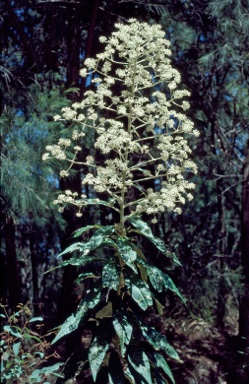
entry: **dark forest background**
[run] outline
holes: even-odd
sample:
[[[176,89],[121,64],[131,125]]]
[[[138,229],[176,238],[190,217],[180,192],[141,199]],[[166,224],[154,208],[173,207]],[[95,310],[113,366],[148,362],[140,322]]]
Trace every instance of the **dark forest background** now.
[[[55,162],[45,163],[41,159],[46,147],[72,130],[72,123],[54,122],[53,117],[65,106],[82,98],[86,87],[85,80],[78,75],[86,57],[94,56],[101,48],[97,38],[112,33],[115,22],[124,22],[131,17],[142,21],[161,23],[171,44],[173,65],[181,72],[183,86],[191,91],[189,115],[201,135],[191,144],[193,160],[198,164],[199,173],[191,179],[196,185],[194,200],[185,206],[180,216],[170,213],[163,214],[153,229],[156,235],[162,237],[170,249],[181,261],[183,267],[172,268],[171,274],[187,302],[187,308],[171,295],[164,298],[165,314],[155,319],[162,332],[168,332],[174,345],[178,346],[183,364],[174,367],[180,383],[246,383],[248,378],[249,334],[249,89],[249,0],[129,0],[49,0],[1,0],[0,5],[0,115],[1,137],[1,265],[2,303],[11,313],[18,303],[27,303],[33,316],[43,316],[46,331],[58,325],[74,311],[82,293],[82,287],[75,283],[76,271],[70,266],[43,274],[61,263],[55,256],[70,243],[70,237],[73,231],[96,220],[105,225],[106,214],[98,208],[86,210],[81,218],[75,216],[73,209],[68,209],[62,216],[52,202],[61,190],[80,190],[82,175],[78,172],[66,181],[59,178],[60,165]],[[94,156],[93,143],[89,140],[84,143],[86,153]],[[211,379],[211,370],[216,378]]]

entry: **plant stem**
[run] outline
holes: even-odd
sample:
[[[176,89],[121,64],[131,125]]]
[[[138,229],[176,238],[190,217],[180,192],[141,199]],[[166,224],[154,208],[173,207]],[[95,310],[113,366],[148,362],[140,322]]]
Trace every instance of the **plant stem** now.
[[[120,226],[121,236],[125,236],[126,233],[124,224],[125,222],[125,217],[124,213],[126,205],[125,204],[125,194],[126,188],[125,184],[127,172],[125,169],[122,173],[122,181],[123,185],[121,193],[120,206]],[[128,127],[127,125],[129,137],[132,133],[132,106],[130,100],[129,100],[128,104],[128,108],[129,112],[127,117],[128,119]],[[133,72],[132,70],[133,75],[132,84],[130,90],[130,94],[132,100],[134,98],[135,82],[136,67],[137,63],[137,57],[134,61],[133,66]],[[127,143],[125,149],[125,154],[124,159],[126,164],[128,163],[129,155],[129,143]]]

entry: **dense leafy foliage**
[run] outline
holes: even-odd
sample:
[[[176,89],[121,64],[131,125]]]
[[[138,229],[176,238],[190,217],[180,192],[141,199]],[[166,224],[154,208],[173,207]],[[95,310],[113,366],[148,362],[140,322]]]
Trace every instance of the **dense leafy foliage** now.
[[[1,333],[1,343],[0,347],[1,353],[1,383],[10,384],[17,381],[20,383],[39,383],[47,377],[52,376],[60,376],[60,374],[56,373],[62,363],[58,363],[48,368],[34,370],[34,367],[39,365],[45,361],[47,350],[49,345],[45,337],[40,335],[39,326],[44,319],[40,317],[32,317],[28,306],[18,305],[18,311],[9,316],[5,310],[4,306],[1,306],[3,311],[1,314],[2,322],[5,324]],[[36,329],[34,330],[34,324],[36,325]]]

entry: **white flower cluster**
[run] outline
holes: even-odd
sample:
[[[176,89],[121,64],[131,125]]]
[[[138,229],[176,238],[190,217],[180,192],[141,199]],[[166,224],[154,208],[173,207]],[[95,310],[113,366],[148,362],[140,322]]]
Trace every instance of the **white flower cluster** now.
[[[65,207],[67,204],[71,204],[75,205],[79,207],[79,210],[77,216],[80,216],[81,208],[83,206],[83,202],[86,198],[86,195],[82,194],[80,199],[78,198],[78,194],[77,192],[73,192],[69,190],[66,190],[64,194],[62,194],[58,195],[57,199],[53,201],[53,204],[57,204],[60,205],[59,211],[62,212],[63,212]]]
[[[97,55],[96,59],[85,59],[85,68],[79,73],[84,77],[91,75],[93,85],[92,90],[87,91],[83,100],[63,109],[62,116],[57,115],[55,119],[72,120],[81,124],[82,130],[78,132],[74,130],[72,134],[72,142],[67,139],[60,139],[57,145],[47,147],[48,153],[42,158],[46,159],[52,156],[58,159],[66,159],[65,149],[72,146],[76,154],[81,148],[73,143],[89,129],[95,130],[96,134],[95,148],[107,157],[104,164],[94,164],[94,159],[88,156],[83,164],[91,167],[91,172],[87,173],[83,181],[84,184],[91,184],[98,193],[107,192],[112,199],[112,206],[121,212],[121,216],[145,212],[153,215],[166,209],[180,213],[179,203],[184,205],[186,198],[191,201],[192,195],[187,192],[195,186],[183,178],[188,171],[197,172],[196,165],[188,158],[191,152],[184,134],[199,135],[198,131],[194,129],[193,124],[184,113],[189,107],[189,103],[183,99],[189,96],[189,91],[177,89],[181,81],[180,73],[171,66],[170,56],[171,54],[169,41],[165,39],[165,33],[159,25],[150,25],[131,19],[127,25],[117,23],[116,30],[109,38],[103,37],[99,40],[105,45],[104,51]],[[80,206],[80,198],[76,204],[74,196],[68,194],[59,196],[55,203],[62,204],[69,202]],[[143,184],[144,180],[150,180],[161,187],[160,190],[144,189]],[[129,202],[128,195],[130,188],[137,188],[139,196],[137,201]],[[69,170],[63,170],[62,175],[66,176]],[[83,198],[82,205],[86,204]],[[74,160],[67,159],[72,163]]]

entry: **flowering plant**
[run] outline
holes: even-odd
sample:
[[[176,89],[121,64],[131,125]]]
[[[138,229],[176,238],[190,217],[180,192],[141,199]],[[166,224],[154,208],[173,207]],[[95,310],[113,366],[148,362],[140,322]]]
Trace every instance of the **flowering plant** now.
[[[88,242],[77,242],[66,249],[62,254],[76,252],[80,255],[63,262],[61,266],[70,264],[84,267],[96,261],[103,265],[96,286],[82,301],[77,311],[62,326],[54,342],[94,318],[97,324],[97,331],[89,350],[89,362],[94,382],[101,371],[101,366],[107,366],[109,382],[161,383],[165,373],[174,382],[171,372],[162,353],[178,358],[176,351],[168,343],[166,339],[142,320],[136,309],[144,310],[153,305],[153,299],[160,312],[163,308],[155,298],[155,292],[169,289],[182,297],[170,277],[148,259],[140,248],[134,234],[144,236],[162,253],[169,256],[166,246],[162,240],[154,236],[148,224],[141,220],[141,214],[153,215],[152,222],[156,222],[156,215],[165,210],[180,213],[186,198],[191,201],[194,184],[186,180],[185,176],[188,171],[196,172],[196,165],[189,159],[190,149],[184,134],[199,135],[184,112],[190,107],[185,98],[190,95],[188,91],[176,89],[181,81],[179,72],[172,67],[170,59],[170,43],[165,38],[165,34],[159,25],[151,25],[131,19],[127,24],[117,24],[110,38],[100,37],[106,48],[93,59],[85,59],[85,68],[81,70],[81,76],[91,80],[92,89],[87,91],[83,100],[63,109],[61,115],[55,116],[55,120],[70,120],[78,123],[79,128],[73,130],[71,139],[60,139],[57,145],[48,146],[44,160],[54,157],[67,163],[68,167],[60,172],[62,177],[69,176],[72,165],[79,164],[89,170],[83,179],[83,192],[81,196],[71,190],[59,195],[55,203],[60,205],[61,212],[68,203],[77,205],[79,217],[86,204],[103,204],[119,214],[119,222],[108,226],[89,225],[77,231],[73,236],[78,237],[89,230],[94,232]],[[95,147],[102,155],[103,161],[99,163],[89,156],[78,162],[78,153],[82,149],[77,143],[91,129],[95,134]],[[96,198],[90,200],[84,192],[84,185],[91,186]],[[145,353],[135,338],[136,333],[143,342],[147,341],[149,345]],[[119,358],[118,381],[116,381],[112,364]],[[129,197],[132,190],[138,191],[132,201]],[[92,278],[92,272],[86,272],[84,278]],[[101,201],[102,192],[109,197]],[[73,149],[74,156],[69,156],[69,148]],[[97,252],[101,247],[103,251],[101,258]],[[150,180],[150,188],[144,187]]]

